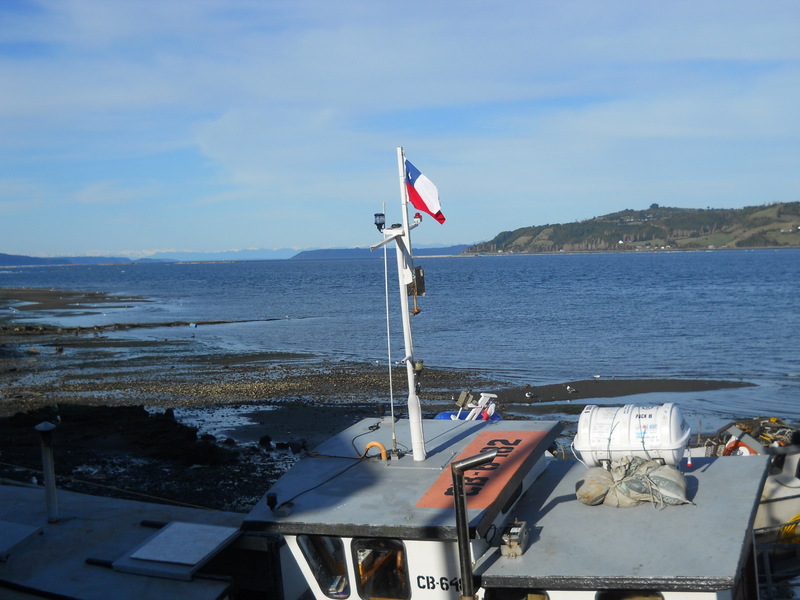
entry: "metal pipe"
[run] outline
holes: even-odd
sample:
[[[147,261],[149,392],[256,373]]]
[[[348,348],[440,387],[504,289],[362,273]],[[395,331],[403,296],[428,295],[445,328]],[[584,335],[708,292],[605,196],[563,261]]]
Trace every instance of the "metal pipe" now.
[[[44,478],[45,498],[48,522],[53,523],[59,521],[56,493],[56,487],[54,461],[52,442],[52,431],[57,427],[53,423],[47,422],[43,422],[34,427],[39,432],[42,449],[42,455]]]
[[[464,600],[476,600],[473,577],[469,525],[467,515],[466,496],[464,486],[464,471],[470,470],[491,462],[495,459],[497,452],[496,448],[488,451],[451,463],[453,484],[459,559],[462,583],[460,598]]]

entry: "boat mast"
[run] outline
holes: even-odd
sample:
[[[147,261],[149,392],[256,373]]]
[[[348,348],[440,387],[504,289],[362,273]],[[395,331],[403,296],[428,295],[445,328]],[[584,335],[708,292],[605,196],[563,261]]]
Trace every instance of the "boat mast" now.
[[[405,349],[405,359],[409,391],[408,402],[413,458],[417,461],[424,460],[426,456],[422,423],[420,400],[416,392],[414,366],[413,345],[408,298],[408,285],[413,283],[413,259],[411,246],[410,231],[407,206],[408,202],[408,195],[405,183],[406,173],[404,153],[402,147],[398,147],[397,151],[401,202],[401,210],[403,222],[404,236],[395,239],[397,252],[399,286]]]
[[[420,401],[416,392],[413,350],[408,295],[408,285],[413,283],[413,259],[411,251],[410,231],[418,225],[417,219],[413,224],[409,224],[407,205],[408,197],[405,184],[406,174],[404,153],[402,147],[398,147],[397,152],[401,200],[402,225],[388,228],[383,231],[385,238],[382,242],[371,247],[371,251],[394,240],[396,246],[397,264],[402,323],[404,336],[405,354],[404,362],[406,366],[408,382],[408,409],[413,460],[422,461],[426,456]]]

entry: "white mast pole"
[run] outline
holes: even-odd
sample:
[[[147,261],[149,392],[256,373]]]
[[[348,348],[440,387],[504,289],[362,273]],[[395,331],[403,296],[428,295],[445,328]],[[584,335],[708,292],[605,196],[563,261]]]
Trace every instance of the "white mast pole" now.
[[[406,174],[404,154],[402,147],[398,147],[397,151],[403,224],[403,234],[395,238],[397,255],[398,274],[402,319],[405,347],[405,359],[409,389],[408,398],[408,407],[413,459],[420,462],[426,458],[424,435],[419,397],[416,392],[414,369],[413,347],[408,298],[408,284],[413,282],[413,265],[411,251],[410,231],[407,207],[408,201],[407,189],[405,184]]]

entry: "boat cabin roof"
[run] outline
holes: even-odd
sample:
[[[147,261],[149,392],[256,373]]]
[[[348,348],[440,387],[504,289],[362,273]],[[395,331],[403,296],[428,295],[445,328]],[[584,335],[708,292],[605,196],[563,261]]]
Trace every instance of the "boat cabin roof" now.
[[[410,427],[407,420],[400,419],[393,425],[398,448],[406,453],[399,457],[359,459],[370,442],[377,442],[392,451],[392,420],[365,419],[325,442],[291,468],[268,492],[276,496],[278,510],[269,509],[265,495],[244,520],[243,529],[255,529],[284,534],[316,534],[348,537],[373,536],[422,539],[457,540],[453,505],[451,461],[477,454],[485,449],[498,449],[497,458],[482,471],[485,475],[466,482],[468,497],[468,517],[473,527],[485,530],[512,503],[535,475],[534,467],[562,429],[558,421],[489,421],[423,420],[427,458],[416,462],[411,455]],[[280,506],[291,502],[291,511],[285,511]],[[370,449],[370,455],[377,455],[377,450]]]
[[[659,507],[650,502],[631,508],[583,505],[576,497],[576,488],[588,468],[576,460],[541,459],[561,429],[560,423],[540,421],[471,422],[424,420],[427,459],[415,462],[410,454],[390,461],[355,459],[371,440],[391,447],[391,423],[375,419],[362,421],[318,448],[315,454],[303,459],[272,487],[279,508],[273,512],[263,498],[245,519],[242,527],[279,533],[449,541],[457,539],[450,464],[489,448],[505,448],[488,481],[470,488],[473,472],[467,472],[466,486],[471,533],[487,540],[491,548],[477,561],[476,570],[484,587],[535,589],[573,589],[630,588],[692,591],[733,589],[750,557],[753,522],[769,464],[767,456],[694,458],[692,468],[682,464],[690,504]],[[499,526],[516,520],[527,522],[530,544],[522,556],[503,556]],[[398,422],[396,429],[399,448],[410,447],[407,423]],[[291,511],[281,511],[282,503],[292,503]]]
[[[521,556],[514,558],[503,557],[497,548],[487,553],[475,571],[486,587],[521,587],[537,589],[584,589],[602,582],[604,587],[670,590],[720,590],[733,588],[751,549],[752,526],[769,464],[767,456],[694,458],[692,467],[682,466],[687,483],[687,497],[692,504],[670,505],[660,509],[651,503],[625,508],[585,505],[576,499],[576,486],[586,473],[586,467],[574,460],[553,461],[513,511],[513,515],[531,525],[529,549]]]

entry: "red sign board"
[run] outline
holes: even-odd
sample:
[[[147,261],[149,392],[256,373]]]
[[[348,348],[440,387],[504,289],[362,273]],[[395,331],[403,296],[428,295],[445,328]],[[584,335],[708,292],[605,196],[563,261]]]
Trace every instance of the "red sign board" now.
[[[492,449],[497,450],[497,455],[492,462],[464,472],[464,485],[468,509],[484,509],[488,508],[518,470],[524,466],[527,458],[547,435],[547,431],[492,431],[480,433],[454,460],[461,460]],[[431,508],[440,509],[453,507],[452,471],[446,468],[416,504],[416,508]]]

